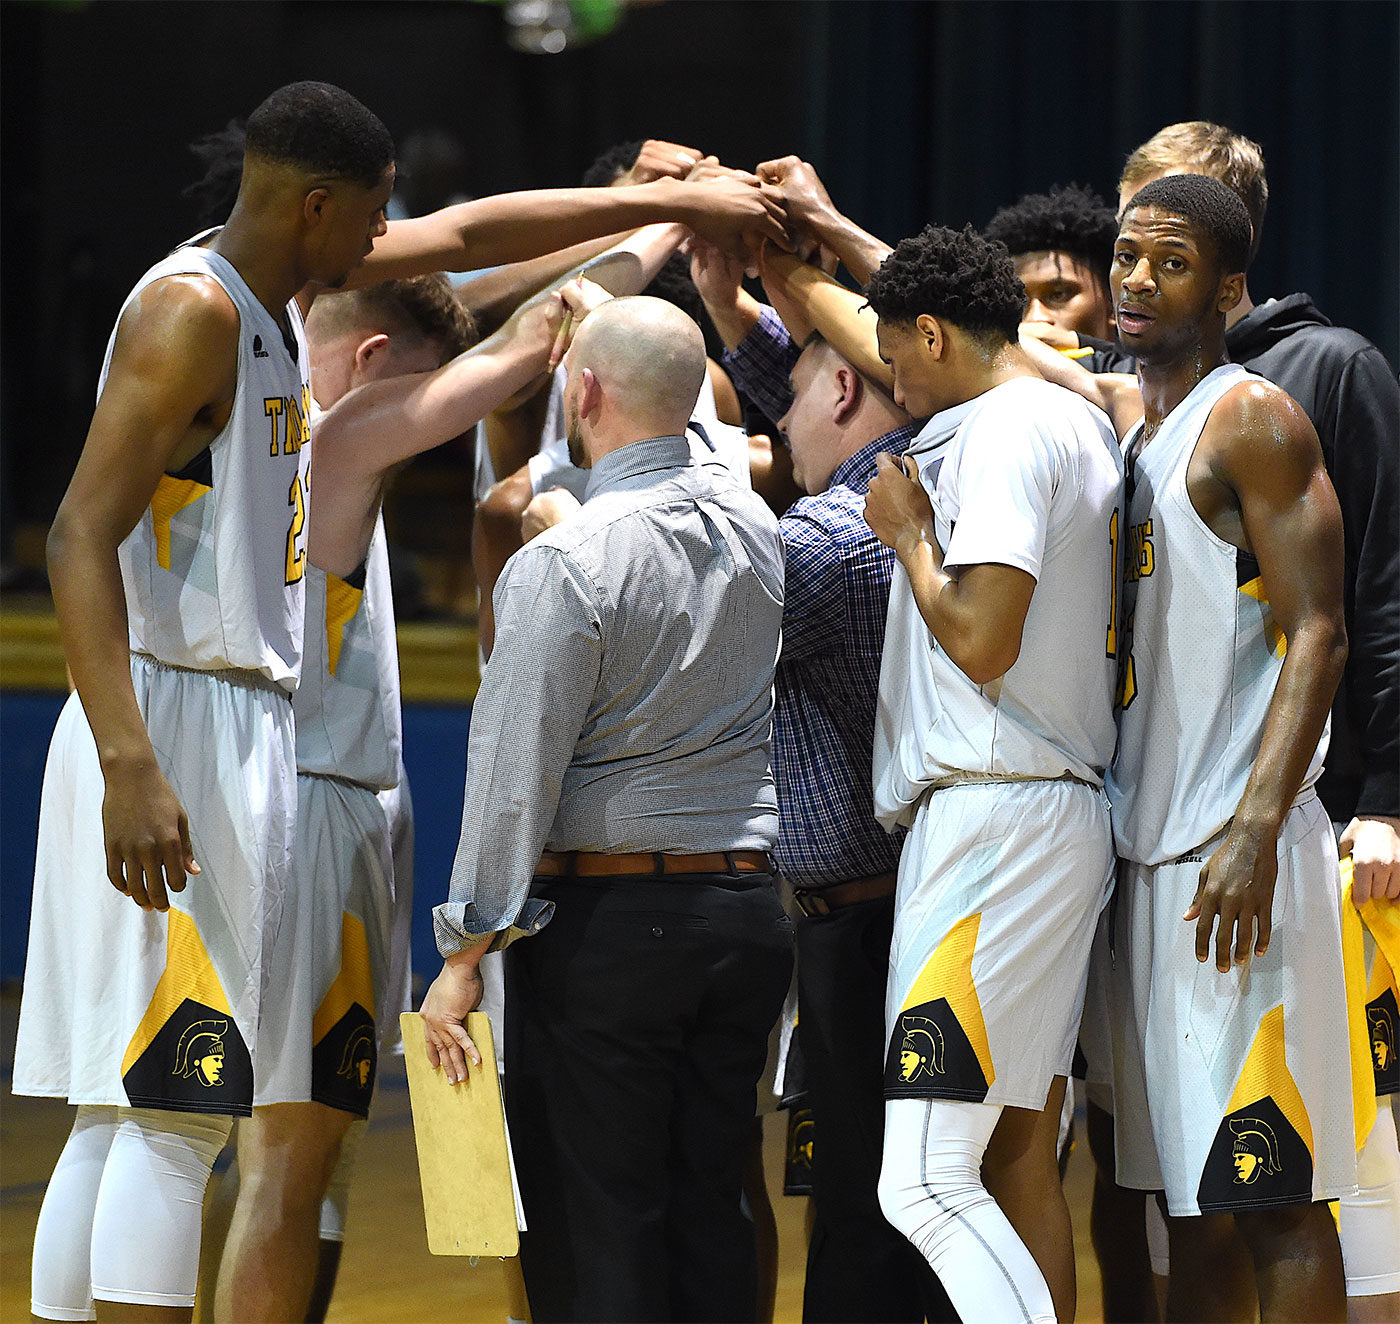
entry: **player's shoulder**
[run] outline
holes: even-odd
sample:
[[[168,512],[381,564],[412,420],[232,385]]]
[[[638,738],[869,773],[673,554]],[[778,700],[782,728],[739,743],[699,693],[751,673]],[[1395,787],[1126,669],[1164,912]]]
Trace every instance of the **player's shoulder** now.
[[[210,273],[178,272],[159,276],[141,288],[130,301],[121,321],[120,333],[128,339],[137,337],[154,342],[153,347],[169,343],[182,351],[191,344],[199,346],[209,342],[218,346],[231,346],[237,342],[240,320],[237,307],[226,288]]]
[[[1211,410],[1202,432],[1202,440],[1213,450],[1244,456],[1258,456],[1261,460],[1287,452],[1312,451],[1319,449],[1317,433],[1306,411],[1282,388],[1269,381],[1251,374],[1226,390]]]

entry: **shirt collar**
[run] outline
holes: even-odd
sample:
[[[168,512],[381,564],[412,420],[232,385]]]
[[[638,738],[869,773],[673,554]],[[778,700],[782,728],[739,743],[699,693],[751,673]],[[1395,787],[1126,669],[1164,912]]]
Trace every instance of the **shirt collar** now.
[[[689,443],[684,436],[664,436],[626,444],[602,457],[591,469],[585,491],[585,501],[603,491],[621,486],[627,480],[650,472],[689,467],[693,463]]]
[[[982,397],[978,396],[933,415],[923,426],[908,446],[908,453],[915,455],[934,450],[951,439],[959,427]]]
[[[877,465],[877,455],[882,452],[893,454],[903,453],[917,429],[915,424],[910,423],[893,430],[875,439],[853,454],[834,470],[828,487],[842,486],[861,487],[868,485],[869,478],[875,473]]]

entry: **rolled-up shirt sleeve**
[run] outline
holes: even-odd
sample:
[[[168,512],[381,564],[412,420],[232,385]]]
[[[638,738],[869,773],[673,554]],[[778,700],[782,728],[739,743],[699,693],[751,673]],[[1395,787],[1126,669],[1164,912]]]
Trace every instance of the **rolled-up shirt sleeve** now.
[[[594,583],[561,549],[538,541],[521,550],[509,562],[495,591],[496,641],[472,711],[462,826],[446,902],[434,908],[434,932],[439,951],[445,958],[493,934],[492,950],[540,929],[549,921],[553,904],[528,897],[529,884],[555,819],[564,777],[596,689],[602,658],[602,611]]]
[[[739,389],[745,392],[776,425],[792,405],[793,395],[789,380],[791,370],[802,353],[774,308],[761,304],[759,319],[738,346],[724,354],[723,363]]]

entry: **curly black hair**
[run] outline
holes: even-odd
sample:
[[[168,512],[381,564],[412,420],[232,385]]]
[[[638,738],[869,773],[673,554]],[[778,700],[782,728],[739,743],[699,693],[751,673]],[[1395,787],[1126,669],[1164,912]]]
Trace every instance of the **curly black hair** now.
[[[1252,227],[1248,210],[1238,195],[1229,187],[1213,177],[1196,174],[1173,174],[1164,176],[1147,184],[1130,199],[1124,210],[1125,215],[1134,208],[1154,207],[1183,217],[1209,239],[1222,268],[1222,275],[1245,272],[1249,262],[1252,238]]]
[[[984,229],[985,238],[1002,242],[1013,257],[1032,252],[1060,251],[1082,258],[1096,273],[1105,274],[1110,266],[1118,229],[1115,214],[1103,198],[1093,190],[1071,184],[1054,187],[1049,192],[1027,194],[1011,205],[998,210]]]
[[[942,318],[990,346],[1016,341],[1026,295],[1004,244],[987,240],[969,225],[959,231],[930,224],[917,236],[901,240],[872,277],[865,291],[868,303],[883,321],[912,324],[922,313]]]
[[[287,85],[271,93],[248,118],[246,129],[247,153],[264,159],[350,180],[366,188],[374,187],[394,158],[394,141],[383,123],[350,93],[324,82],[304,81]]]
[[[614,145],[600,154],[584,173],[581,183],[586,187],[608,187],[635,164],[644,144],[644,140],[635,140]]]

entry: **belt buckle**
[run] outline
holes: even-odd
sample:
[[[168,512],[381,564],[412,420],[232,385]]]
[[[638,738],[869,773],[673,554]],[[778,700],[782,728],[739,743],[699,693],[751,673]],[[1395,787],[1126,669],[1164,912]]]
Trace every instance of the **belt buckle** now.
[[[831,913],[831,908],[828,902],[820,892],[802,891],[794,889],[793,896],[796,903],[804,915],[811,918],[825,917]]]

